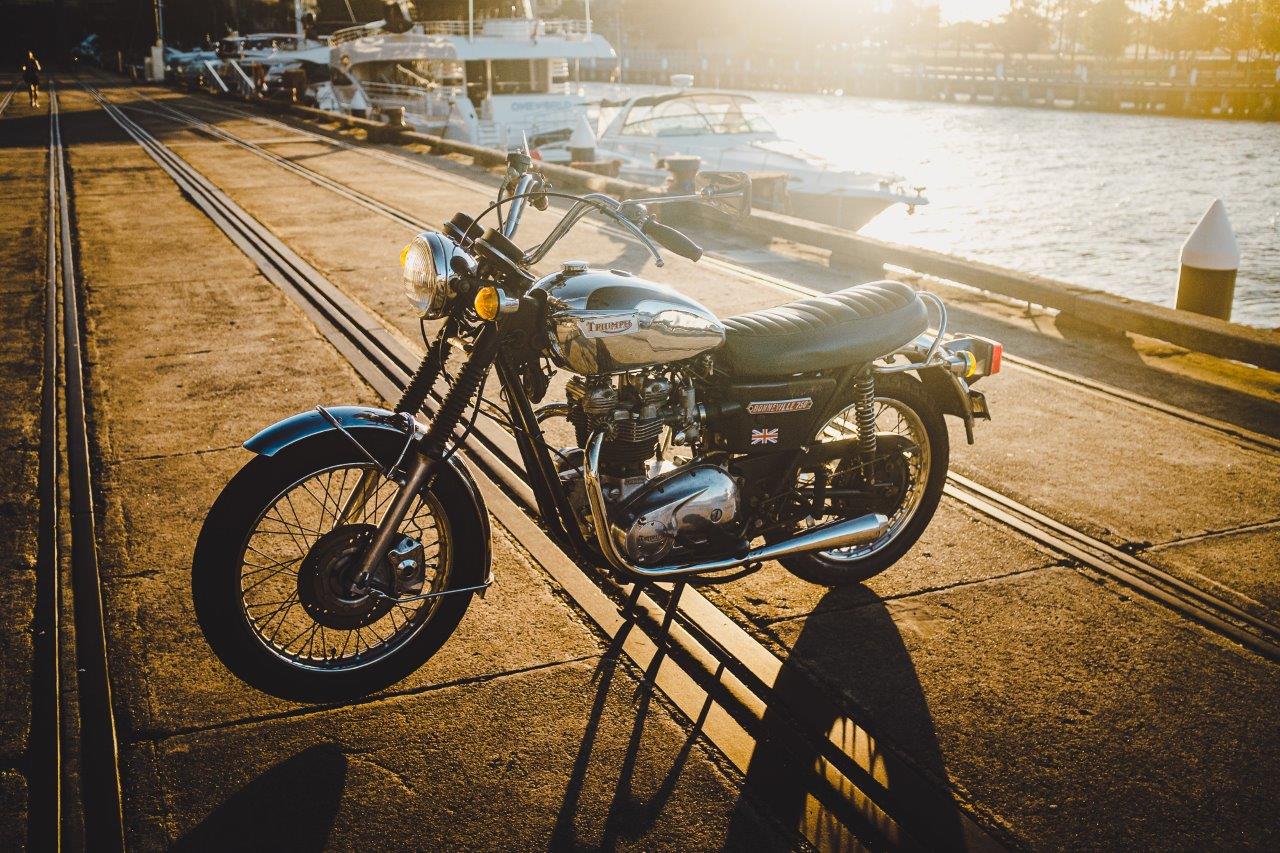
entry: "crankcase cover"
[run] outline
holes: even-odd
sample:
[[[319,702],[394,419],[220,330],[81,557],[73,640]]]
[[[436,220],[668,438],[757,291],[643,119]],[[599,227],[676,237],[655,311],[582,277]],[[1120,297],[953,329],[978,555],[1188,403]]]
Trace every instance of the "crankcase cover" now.
[[[548,293],[548,318],[553,361],[562,368],[583,375],[613,374],[648,366],[683,361],[719,347],[724,341],[725,329],[713,313],[698,302],[659,284],[616,271],[589,270],[582,272],[563,272],[543,279],[538,286]]]
[[[651,564],[663,559],[675,548],[735,538],[739,509],[739,489],[735,480],[721,468],[711,465],[691,465],[678,468],[649,482],[631,495],[619,508],[612,526],[615,540],[634,563]]]

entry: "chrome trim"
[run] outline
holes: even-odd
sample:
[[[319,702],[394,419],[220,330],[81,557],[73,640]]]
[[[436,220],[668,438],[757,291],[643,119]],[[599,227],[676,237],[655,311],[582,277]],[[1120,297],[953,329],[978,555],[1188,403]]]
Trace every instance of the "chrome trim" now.
[[[599,477],[599,458],[604,438],[604,432],[595,432],[588,441],[583,476],[593,528],[601,551],[610,564],[616,569],[650,579],[668,578],[730,569],[745,565],[806,553],[863,545],[874,541],[884,534],[889,525],[888,517],[875,513],[814,527],[784,541],[748,550],[740,555],[703,562],[653,567],[642,567],[629,563],[619,551],[611,535],[607,509]]]

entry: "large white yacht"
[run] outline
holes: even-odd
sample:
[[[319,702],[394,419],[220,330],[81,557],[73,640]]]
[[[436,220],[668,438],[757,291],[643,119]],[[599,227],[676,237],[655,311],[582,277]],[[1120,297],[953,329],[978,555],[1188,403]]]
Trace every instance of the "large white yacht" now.
[[[786,174],[786,193],[776,195],[771,204],[780,211],[856,231],[887,208],[900,203],[911,209],[929,203],[921,188],[908,188],[901,176],[839,169],[778,135],[755,100],[745,94],[682,88],[601,104],[597,159],[621,161],[620,176],[649,184],[665,179],[664,159],[678,154],[700,157],[702,169]],[[771,206],[768,197],[760,197],[757,206]],[[680,85],[693,82],[685,75],[676,75],[687,79],[673,81]]]
[[[357,114],[402,107],[405,121],[423,132],[484,146],[502,148],[520,143],[526,136],[533,147],[564,142],[588,110],[587,100],[576,87],[578,65],[583,60],[613,60],[616,55],[607,40],[592,31],[591,20],[545,20],[534,17],[527,2],[514,4],[507,16],[445,21],[413,21],[410,3],[389,3],[387,19],[338,31],[331,36],[332,91],[320,95],[321,106]]]

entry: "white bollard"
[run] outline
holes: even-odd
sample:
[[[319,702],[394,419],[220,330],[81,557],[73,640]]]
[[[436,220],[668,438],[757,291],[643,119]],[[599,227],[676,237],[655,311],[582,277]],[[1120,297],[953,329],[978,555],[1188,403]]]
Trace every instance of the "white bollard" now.
[[[1215,199],[1182,246],[1176,303],[1177,308],[1227,320],[1231,317],[1235,283],[1240,262],[1240,254],[1235,235],[1221,200]]]
[[[595,151],[597,143],[596,135],[590,126],[586,116],[580,115],[578,123],[571,136],[568,143],[571,162],[593,162],[595,158]]]

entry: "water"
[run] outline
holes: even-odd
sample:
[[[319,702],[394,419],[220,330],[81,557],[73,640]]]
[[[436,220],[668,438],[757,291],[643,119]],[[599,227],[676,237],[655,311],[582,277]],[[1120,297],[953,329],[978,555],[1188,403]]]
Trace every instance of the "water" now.
[[[1173,306],[1180,246],[1215,197],[1223,199],[1242,253],[1232,319],[1267,328],[1280,327],[1280,124],[1205,120],[777,93],[752,93],[763,105],[780,134],[842,167],[896,173],[926,187],[931,204],[910,217],[901,207],[887,211],[861,231],[865,235],[940,251],[1169,306]]]

